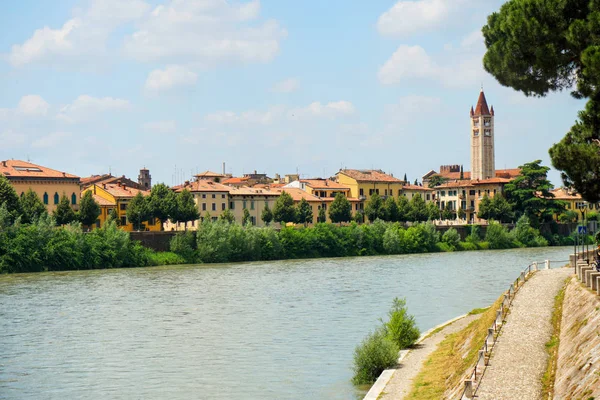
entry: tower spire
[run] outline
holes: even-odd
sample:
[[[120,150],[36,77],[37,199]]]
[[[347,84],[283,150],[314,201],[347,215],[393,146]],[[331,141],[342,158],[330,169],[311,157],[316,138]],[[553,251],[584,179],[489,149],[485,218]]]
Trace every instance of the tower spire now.
[[[486,115],[491,115],[490,111],[488,107],[484,92],[483,91],[483,87],[480,92],[477,104],[475,108],[475,114],[473,114],[477,116]]]

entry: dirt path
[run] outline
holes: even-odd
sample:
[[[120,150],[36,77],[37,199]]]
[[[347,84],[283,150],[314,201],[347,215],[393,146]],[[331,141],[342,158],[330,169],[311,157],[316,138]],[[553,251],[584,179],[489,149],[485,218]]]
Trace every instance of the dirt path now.
[[[520,400],[531,400],[542,399],[541,394],[542,388],[541,379],[547,365],[547,353],[545,349],[546,342],[550,339],[552,332],[551,319],[554,303],[554,299],[568,276],[572,274],[572,269],[567,268],[538,271],[519,291],[512,304],[510,311],[497,342],[493,350],[489,365],[476,394],[479,400]]]
[[[440,342],[449,334],[456,332],[466,327],[470,322],[479,317],[479,315],[469,315],[444,327],[441,331],[434,334],[424,340],[408,353],[394,373],[382,393],[379,399],[386,400],[399,400],[404,398],[409,392],[412,387],[413,381],[420,370],[424,362],[437,347]]]

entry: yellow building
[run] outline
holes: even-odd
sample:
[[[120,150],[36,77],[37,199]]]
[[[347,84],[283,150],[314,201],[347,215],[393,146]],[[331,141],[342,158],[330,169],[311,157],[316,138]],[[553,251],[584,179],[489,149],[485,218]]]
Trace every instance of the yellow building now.
[[[380,170],[363,170],[343,169],[336,174],[338,183],[350,188],[350,197],[365,201],[369,200],[373,193],[377,193],[382,197],[392,196],[395,197],[401,195],[404,183],[403,181],[385,173]]]
[[[229,193],[229,208],[233,214],[236,222],[239,223],[243,222],[244,209],[247,209],[250,215],[250,221],[252,225],[261,226],[266,226],[262,220],[262,213],[266,206],[273,210],[276,201],[279,197],[280,193],[275,191],[271,191],[267,189],[261,188],[241,187],[243,188],[232,188]]]
[[[351,189],[350,187],[328,179],[317,178],[319,179],[301,179],[290,183],[283,187],[284,191],[290,188],[295,188],[300,189],[321,200],[321,204],[317,208],[325,208],[327,217],[327,222],[331,222],[327,211],[338,193],[342,194],[350,201],[353,215],[360,210],[364,210],[364,201],[354,197],[351,197]]]
[[[46,206],[49,213],[54,211],[60,200],[63,195],[67,196],[74,210],[78,209],[81,192],[80,185],[80,178],[77,176],[45,167],[21,160],[8,160],[0,162],[0,173],[6,177],[14,188],[19,196],[23,196],[29,189],[33,190]]]
[[[419,196],[427,203],[435,200],[435,194],[434,196],[435,191],[432,189],[417,185],[405,184],[402,189],[401,194],[402,196],[406,197],[409,201],[413,199],[413,197]]]
[[[106,221],[111,211],[116,209],[121,229],[128,231],[133,231],[133,224],[127,218],[127,208],[132,199],[139,193],[146,196],[151,192],[130,187],[119,181],[115,183],[101,184],[93,184],[83,191],[91,191],[95,200],[99,203],[101,209],[101,213],[96,224],[97,227],[102,226]],[[157,219],[153,219],[142,223],[142,229],[148,231],[161,231],[161,222]]]

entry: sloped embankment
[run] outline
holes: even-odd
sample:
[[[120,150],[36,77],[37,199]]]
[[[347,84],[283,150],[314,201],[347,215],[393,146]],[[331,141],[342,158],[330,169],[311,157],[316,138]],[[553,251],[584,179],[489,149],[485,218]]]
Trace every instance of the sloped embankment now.
[[[600,297],[581,284],[577,279],[573,278],[566,287],[563,308],[557,367],[554,389],[554,399],[579,399],[600,398]]]

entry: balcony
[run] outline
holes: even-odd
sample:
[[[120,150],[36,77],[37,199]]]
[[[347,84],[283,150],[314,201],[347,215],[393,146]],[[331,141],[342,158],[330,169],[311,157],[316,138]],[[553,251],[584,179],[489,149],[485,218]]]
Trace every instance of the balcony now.
[[[366,200],[366,196],[362,195],[359,195],[358,198],[359,200],[364,201]]]

